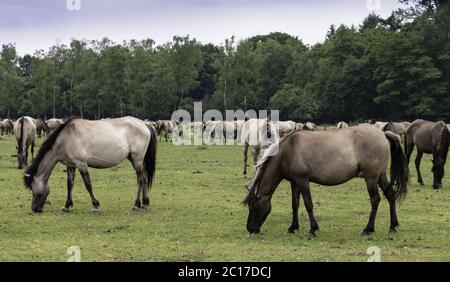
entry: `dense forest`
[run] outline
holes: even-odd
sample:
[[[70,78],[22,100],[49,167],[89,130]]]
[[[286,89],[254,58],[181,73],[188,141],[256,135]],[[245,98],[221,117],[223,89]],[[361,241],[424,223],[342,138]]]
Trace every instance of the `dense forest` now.
[[[152,39],[116,43],[106,38],[99,41],[72,40],[69,46],[56,44],[47,51],[39,50],[32,55],[17,56],[14,43],[2,45],[0,57],[0,117],[14,117],[25,115],[48,118],[75,115],[93,119],[131,115],[142,118],[157,119],[169,118],[174,110],[181,108],[192,112],[194,101],[203,101],[203,109],[235,110],[240,109],[280,109],[280,118],[298,121],[310,120],[318,122],[361,121],[370,119],[389,120],[411,120],[417,118],[450,120],[450,3],[446,0],[401,0],[408,8],[398,10],[386,19],[370,13],[359,26],[331,26],[323,43],[308,47],[298,38],[282,33],[255,36],[238,42],[233,38],[226,39],[223,45],[203,44],[188,36],[175,36],[171,42],[157,47]]]

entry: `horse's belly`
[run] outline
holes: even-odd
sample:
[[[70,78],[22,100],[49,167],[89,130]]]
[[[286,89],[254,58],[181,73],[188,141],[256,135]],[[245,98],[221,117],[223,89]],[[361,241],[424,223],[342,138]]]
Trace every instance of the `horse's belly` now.
[[[90,149],[86,157],[88,166],[95,168],[107,168],[115,166],[121,163],[125,159],[129,156],[129,150],[126,144],[122,144],[117,142],[101,142],[101,143]]]

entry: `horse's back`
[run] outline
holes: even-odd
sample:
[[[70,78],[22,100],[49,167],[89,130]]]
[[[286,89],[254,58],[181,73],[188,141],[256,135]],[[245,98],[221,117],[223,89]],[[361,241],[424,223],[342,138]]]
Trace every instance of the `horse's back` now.
[[[80,158],[85,160],[89,166],[101,168],[104,167],[110,167],[118,164],[130,155],[135,155],[143,158],[147,149],[151,136],[150,131],[145,123],[138,119],[131,117],[113,119],[93,121],[81,119],[73,120],[71,125],[68,129],[67,136],[69,138],[61,141],[66,142],[67,151],[73,151],[73,154],[78,154]]]
[[[374,173],[376,177],[385,170],[389,154],[389,144],[383,132],[373,127],[361,126],[342,129],[338,131],[312,132],[299,131],[287,136],[282,142],[282,152],[290,161],[288,167],[290,167],[295,175],[308,175],[311,181],[324,185],[336,185],[344,183],[357,176],[362,172],[366,174]]]

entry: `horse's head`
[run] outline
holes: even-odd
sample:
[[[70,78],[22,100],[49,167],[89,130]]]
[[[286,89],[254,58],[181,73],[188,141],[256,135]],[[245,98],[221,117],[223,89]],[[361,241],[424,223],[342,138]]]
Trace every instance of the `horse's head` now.
[[[48,196],[50,192],[48,181],[45,181],[41,178],[39,178],[30,174],[25,173],[24,176],[24,180],[25,184],[28,188],[32,190],[32,204],[31,208],[33,212],[37,213],[41,213],[42,212]]]
[[[249,208],[249,213],[247,223],[247,228],[248,232],[252,234],[256,234],[260,233],[260,229],[262,225],[271,211],[271,204],[269,196],[265,196],[253,195],[249,200],[248,204]]]

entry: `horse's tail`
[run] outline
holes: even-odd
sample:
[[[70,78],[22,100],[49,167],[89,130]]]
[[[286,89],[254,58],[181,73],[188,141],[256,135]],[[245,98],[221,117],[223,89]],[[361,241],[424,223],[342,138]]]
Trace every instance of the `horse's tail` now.
[[[41,117],[40,119],[42,123],[44,126],[44,130],[47,135],[50,134],[50,130],[51,131],[47,124],[45,120]]]
[[[446,165],[445,164],[447,157],[450,144],[450,133],[446,124],[442,122],[441,135],[441,139],[438,144],[437,146],[437,150],[438,156],[442,159],[438,161],[440,161],[442,165]],[[439,160],[434,160],[437,161]]]
[[[151,138],[146,152],[144,160],[144,164],[148,179],[148,188],[149,190],[151,186],[153,181],[156,168],[156,164],[157,142],[157,135],[156,130],[152,127],[154,126],[148,126],[148,130],[149,129],[151,134]]]
[[[398,135],[391,132],[386,132],[384,133],[390,144],[391,152],[391,159],[390,186],[394,189],[396,199],[402,199],[407,193],[407,188],[409,180],[409,169],[406,160],[405,155],[402,150],[400,142],[400,138]]]

